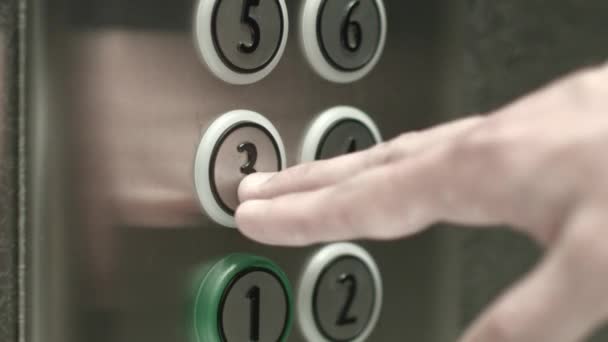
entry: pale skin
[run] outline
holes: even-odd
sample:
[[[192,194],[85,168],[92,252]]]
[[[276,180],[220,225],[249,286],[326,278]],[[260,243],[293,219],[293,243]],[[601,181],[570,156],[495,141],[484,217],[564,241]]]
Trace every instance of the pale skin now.
[[[608,64],[570,75],[493,113],[459,120],[418,132],[408,133],[369,150],[333,159],[294,167],[276,174],[254,174],[244,180],[238,190],[242,203],[235,216],[242,234],[265,244],[299,246],[323,242],[358,239],[390,239],[403,238],[422,231],[435,222],[448,222],[471,226],[507,225],[537,240],[546,250],[544,258],[533,270],[493,303],[461,337],[461,342],[574,342],[583,340],[608,319],[608,192]]]

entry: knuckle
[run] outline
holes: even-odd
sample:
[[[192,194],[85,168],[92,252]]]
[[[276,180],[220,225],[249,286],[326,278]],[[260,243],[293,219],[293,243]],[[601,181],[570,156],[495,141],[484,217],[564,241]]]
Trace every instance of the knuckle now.
[[[599,269],[603,270],[608,269],[608,244],[601,237],[603,234],[602,230],[595,227],[580,227],[567,233],[567,239],[566,260],[571,268],[578,271],[595,273]]]
[[[395,140],[391,140],[386,142],[382,142],[373,147],[373,148],[363,152],[367,154],[365,156],[370,166],[380,164],[385,164],[390,163],[394,161],[399,158],[398,147],[398,142]]]
[[[521,329],[517,322],[518,320],[513,314],[502,312],[496,312],[484,320],[483,324],[480,328],[479,333],[471,340],[477,342],[484,342],[488,341],[497,342],[509,342],[522,340]]]
[[[287,177],[305,177],[308,175],[310,175],[316,164],[317,163],[313,162],[311,163],[299,164],[290,169],[290,172],[287,172],[283,174]]]
[[[606,95],[606,91],[604,85],[608,78],[608,68],[605,66],[601,68],[589,68],[574,75],[565,85],[566,94],[569,96],[569,100],[574,104],[585,109],[592,110],[595,108],[602,108],[605,104],[604,99]]]
[[[489,129],[477,129],[456,141],[448,147],[446,157],[449,164],[453,167],[456,174],[460,173],[461,176],[469,176],[473,174],[478,174],[490,169],[495,170],[502,170],[510,165],[509,164],[505,143],[495,134]]]

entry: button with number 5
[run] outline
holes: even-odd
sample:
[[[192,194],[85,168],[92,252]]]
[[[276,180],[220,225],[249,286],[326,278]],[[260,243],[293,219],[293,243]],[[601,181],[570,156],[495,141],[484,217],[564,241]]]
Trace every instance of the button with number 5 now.
[[[285,273],[273,262],[265,258],[244,254],[232,254],[214,263],[202,266],[195,274],[193,296],[191,341],[200,342],[286,342],[290,332],[292,321],[292,302],[291,287]]]
[[[372,332],[378,320],[382,302],[382,283],[378,267],[369,253],[359,246],[349,243],[339,243],[324,247],[317,254],[313,256],[303,275],[299,290],[298,299],[299,322],[303,333],[310,342],[324,342],[347,341],[358,342],[365,341]]]
[[[385,44],[387,27],[385,10],[382,0],[307,0],[302,13],[301,27],[303,46],[307,57],[314,70],[321,76],[330,81],[340,83],[352,82],[360,79],[369,73],[378,62]]]
[[[215,75],[226,82],[234,84],[248,84],[256,82],[267,76],[277,64],[284,51],[288,34],[288,18],[286,5],[284,0],[199,0],[195,17],[195,24],[194,33],[196,46],[204,62]]]

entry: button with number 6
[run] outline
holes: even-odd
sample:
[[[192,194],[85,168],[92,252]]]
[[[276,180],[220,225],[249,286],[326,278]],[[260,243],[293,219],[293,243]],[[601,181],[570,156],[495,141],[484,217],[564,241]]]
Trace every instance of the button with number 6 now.
[[[303,333],[309,342],[335,342],[339,341],[360,342],[365,341],[372,332],[379,318],[382,302],[382,283],[378,267],[370,254],[361,247],[350,243],[339,243],[324,247],[316,254],[312,258],[305,271],[299,288],[298,301],[299,324]]]
[[[192,317],[191,342],[286,342],[290,332],[292,323],[292,297],[290,284],[284,272],[273,262],[261,257],[245,254],[232,254],[216,262],[203,266],[197,273],[195,277],[191,311]]]
[[[256,82],[267,76],[277,64],[285,49],[288,33],[288,18],[286,5],[284,0],[199,0],[195,17],[195,24],[194,33],[196,46],[201,57],[210,70],[219,78],[229,83],[236,84],[248,84]]]
[[[345,83],[356,81],[368,74],[378,62],[383,50],[386,38],[387,27],[386,12],[382,0],[308,0],[305,4],[302,14],[301,27],[303,47],[306,55],[313,68],[319,75],[332,82]]]

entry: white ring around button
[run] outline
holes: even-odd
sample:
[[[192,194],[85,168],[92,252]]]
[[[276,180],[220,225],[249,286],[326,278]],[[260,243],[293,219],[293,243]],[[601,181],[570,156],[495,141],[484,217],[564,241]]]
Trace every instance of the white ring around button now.
[[[382,281],[379,269],[373,258],[366,250],[359,246],[351,243],[337,243],[324,247],[313,256],[303,274],[299,287],[297,302],[299,325],[304,336],[311,342],[332,342],[323,336],[316,323],[314,315],[314,307],[313,298],[316,284],[323,270],[332,262],[342,257],[352,256],[360,260],[368,267],[373,279],[376,297],[374,301],[374,307],[368,324],[358,337],[349,342],[362,342],[367,339],[377,324],[382,306],[383,294]]]
[[[312,68],[322,77],[329,81],[339,83],[347,83],[354,82],[363,78],[377,65],[384,49],[387,33],[387,21],[386,10],[382,0],[375,0],[380,14],[380,38],[377,49],[374,55],[367,65],[356,71],[342,71],[336,68],[328,62],[323,53],[322,48],[318,39],[317,31],[318,19],[321,6],[325,0],[307,0],[302,11],[301,28],[301,42],[305,54]]]
[[[372,119],[362,111],[356,108],[348,106],[338,106],[329,109],[319,115],[314,121],[308,130],[302,144],[300,161],[303,163],[315,161],[319,145],[325,134],[337,123],[344,120],[354,120],[360,122],[369,129],[378,144],[383,140],[379,129]]]
[[[286,158],[284,145],[279,133],[272,123],[262,115],[252,111],[246,110],[236,110],[225,114],[214,121],[205,132],[197,149],[194,168],[194,180],[197,196],[204,212],[213,220],[217,223],[226,227],[236,228],[236,222],[233,216],[227,213],[217,202],[214,197],[209,173],[213,151],[217,142],[226,131],[235,125],[242,123],[252,123],[257,124],[265,128],[271,135],[275,141],[279,150],[281,165],[282,170],[286,167]]]
[[[283,17],[283,33],[278,50],[270,63],[262,69],[253,73],[241,73],[233,70],[225,64],[217,51],[213,40],[212,25],[215,6],[219,0],[199,0],[195,14],[194,23],[194,35],[195,45],[199,54],[207,67],[212,73],[220,79],[226,82],[237,85],[242,85],[251,84],[259,81],[268,76],[277,65],[283,54],[286,46],[289,30],[289,19],[285,0],[277,0],[280,6]]]

